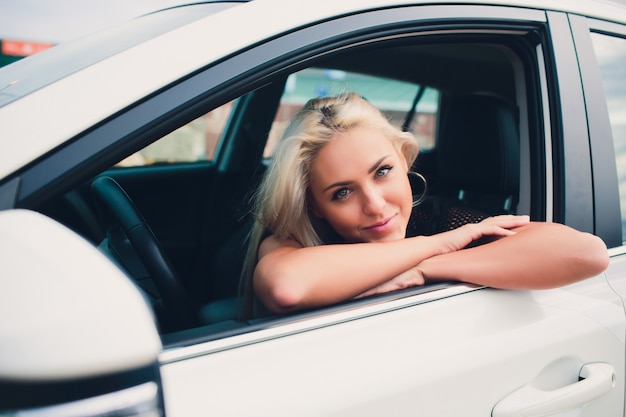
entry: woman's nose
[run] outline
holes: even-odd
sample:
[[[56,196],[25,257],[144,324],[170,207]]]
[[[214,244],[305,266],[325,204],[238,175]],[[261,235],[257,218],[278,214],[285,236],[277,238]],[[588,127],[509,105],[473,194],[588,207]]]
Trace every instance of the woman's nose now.
[[[372,215],[372,214],[376,215],[381,213],[386,203],[386,201],[381,191],[375,187],[371,187],[363,190],[363,211],[365,214]]]

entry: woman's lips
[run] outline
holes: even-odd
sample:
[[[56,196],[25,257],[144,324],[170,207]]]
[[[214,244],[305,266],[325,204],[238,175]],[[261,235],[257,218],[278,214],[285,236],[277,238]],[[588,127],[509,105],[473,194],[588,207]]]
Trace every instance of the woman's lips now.
[[[379,222],[377,222],[369,226],[364,227],[363,229],[369,232],[379,233],[383,233],[387,231],[391,226],[392,221],[396,218],[397,214],[394,215],[389,217]]]

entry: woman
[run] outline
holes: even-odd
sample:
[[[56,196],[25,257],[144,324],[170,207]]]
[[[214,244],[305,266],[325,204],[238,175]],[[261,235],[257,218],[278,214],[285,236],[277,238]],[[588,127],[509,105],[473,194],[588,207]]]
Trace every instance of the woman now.
[[[410,224],[414,204],[408,173],[418,153],[416,138],[393,127],[377,109],[355,93],[335,97],[315,99],[308,102],[287,128],[256,196],[255,205],[256,222],[252,232],[242,279],[246,289],[246,313],[265,308],[277,314],[326,305],[350,299],[441,280],[457,280],[504,289],[538,289],[556,287],[598,274],[608,266],[607,246],[597,237],[556,223],[532,223],[527,216],[495,216],[448,231],[428,236],[419,235]],[[491,242],[476,246],[470,244],[486,239]]]

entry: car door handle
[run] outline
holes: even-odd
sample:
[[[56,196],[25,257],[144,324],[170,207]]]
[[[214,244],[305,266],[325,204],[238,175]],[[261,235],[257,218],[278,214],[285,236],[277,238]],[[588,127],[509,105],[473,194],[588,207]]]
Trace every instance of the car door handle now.
[[[492,412],[492,417],[517,417],[546,416],[579,407],[603,395],[615,387],[616,374],[613,366],[606,363],[591,363],[583,366],[579,374],[580,380],[564,387],[553,390],[544,390],[534,387],[531,383],[517,390],[497,403]]]

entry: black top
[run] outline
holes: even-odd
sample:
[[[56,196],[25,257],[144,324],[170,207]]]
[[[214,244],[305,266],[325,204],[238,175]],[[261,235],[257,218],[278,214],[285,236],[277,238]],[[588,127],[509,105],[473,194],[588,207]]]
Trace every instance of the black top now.
[[[463,205],[457,202],[438,198],[429,198],[413,209],[407,228],[406,237],[412,237],[422,235],[431,235],[455,229],[469,223],[477,223],[488,217],[485,213]]]

